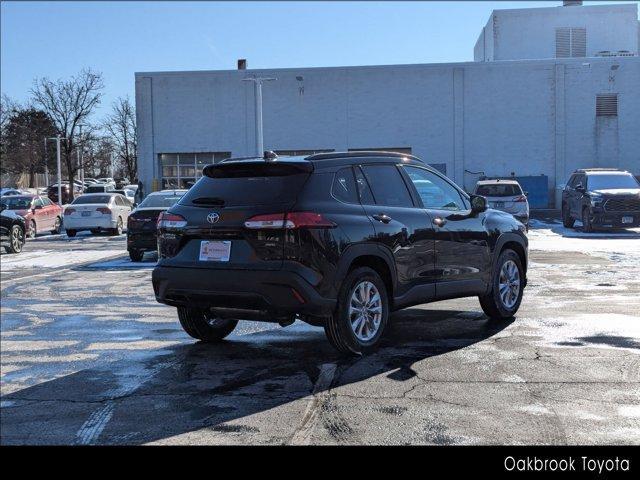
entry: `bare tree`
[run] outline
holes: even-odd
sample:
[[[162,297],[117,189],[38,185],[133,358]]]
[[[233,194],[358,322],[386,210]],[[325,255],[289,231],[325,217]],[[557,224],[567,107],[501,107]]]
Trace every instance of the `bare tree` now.
[[[137,177],[137,137],[135,111],[128,98],[119,97],[112,105],[112,112],[106,119],[103,126],[112,137],[116,148],[116,153],[124,166],[129,179],[132,183]]]
[[[89,69],[84,69],[79,74],[67,80],[52,81],[46,78],[42,78],[34,80],[34,86],[31,91],[34,101],[47,113],[54,123],[59,134],[68,140],[62,142],[61,151],[68,173],[70,186],[72,184],[78,167],[73,154],[74,150],[78,125],[87,120],[100,103],[104,86],[102,75]]]

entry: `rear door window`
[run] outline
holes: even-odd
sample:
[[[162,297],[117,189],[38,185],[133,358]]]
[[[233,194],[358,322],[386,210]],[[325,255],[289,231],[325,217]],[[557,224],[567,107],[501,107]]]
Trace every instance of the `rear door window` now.
[[[346,203],[359,203],[357,190],[353,172],[351,168],[344,168],[336,172],[332,188],[332,193],[335,198]]]
[[[355,167],[355,173],[357,188],[359,196],[360,202],[364,205],[374,205],[375,203],[372,192],[364,175],[359,167]]]
[[[399,171],[395,165],[366,165],[362,167],[366,178],[371,189],[376,204],[379,205],[397,207],[413,207],[413,202],[406,185]]]

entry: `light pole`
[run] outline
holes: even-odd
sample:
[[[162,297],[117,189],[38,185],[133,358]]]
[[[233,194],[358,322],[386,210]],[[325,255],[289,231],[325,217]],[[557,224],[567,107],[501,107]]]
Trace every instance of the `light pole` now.
[[[79,124],[78,144],[77,157],[79,173],[80,182],[82,187],[84,191],[84,170],[82,160],[82,132],[83,124]]]
[[[58,205],[62,208],[62,189],[61,184],[62,180],[61,175],[61,152],[60,148],[61,146],[60,142],[63,140],[67,141],[67,138],[62,138],[59,134],[55,137],[52,137],[48,140],[56,140],[57,158],[57,170],[58,192]],[[45,146],[46,144],[47,137],[45,138]],[[70,189],[74,188],[70,184]]]
[[[274,81],[278,78],[261,77],[257,77],[248,77],[241,80],[246,81],[250,81],[254,82],[255,117],[255,129],[256,151],[256,156],[261,158],[264,154],[263,131],[262,106],[262,84],[266,81]]]
[[[48,188],[49,182],[48,159],[47,144],[47,139],[45,136],[44,141],[44,157],[45,177],[45,183]]]

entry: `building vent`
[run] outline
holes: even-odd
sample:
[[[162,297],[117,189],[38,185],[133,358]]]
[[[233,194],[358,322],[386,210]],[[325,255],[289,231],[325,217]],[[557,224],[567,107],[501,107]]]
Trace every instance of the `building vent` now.
[[[596,116],[618,116],[618,94],[598,94],[596,97]]]
[[[237,62],[237,69],[240,70],[246,70],[247,66],[247,60],[245,59],[238,59]]]
[[[561,27],[556,29],[556,58],[582,57],[586,57],[586,28],[579,27],[577,28]]]

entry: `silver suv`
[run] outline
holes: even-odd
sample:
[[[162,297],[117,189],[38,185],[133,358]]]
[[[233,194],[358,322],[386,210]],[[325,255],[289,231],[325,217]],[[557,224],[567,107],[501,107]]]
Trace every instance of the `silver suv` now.
[[[516,180],[488,179],[477,182],[474,194],[486,197],[490,208],[503,211],[511,214],[528,228],[529,216],[529,206],[527,198],[527,193],[523,191],[520,185]]]

